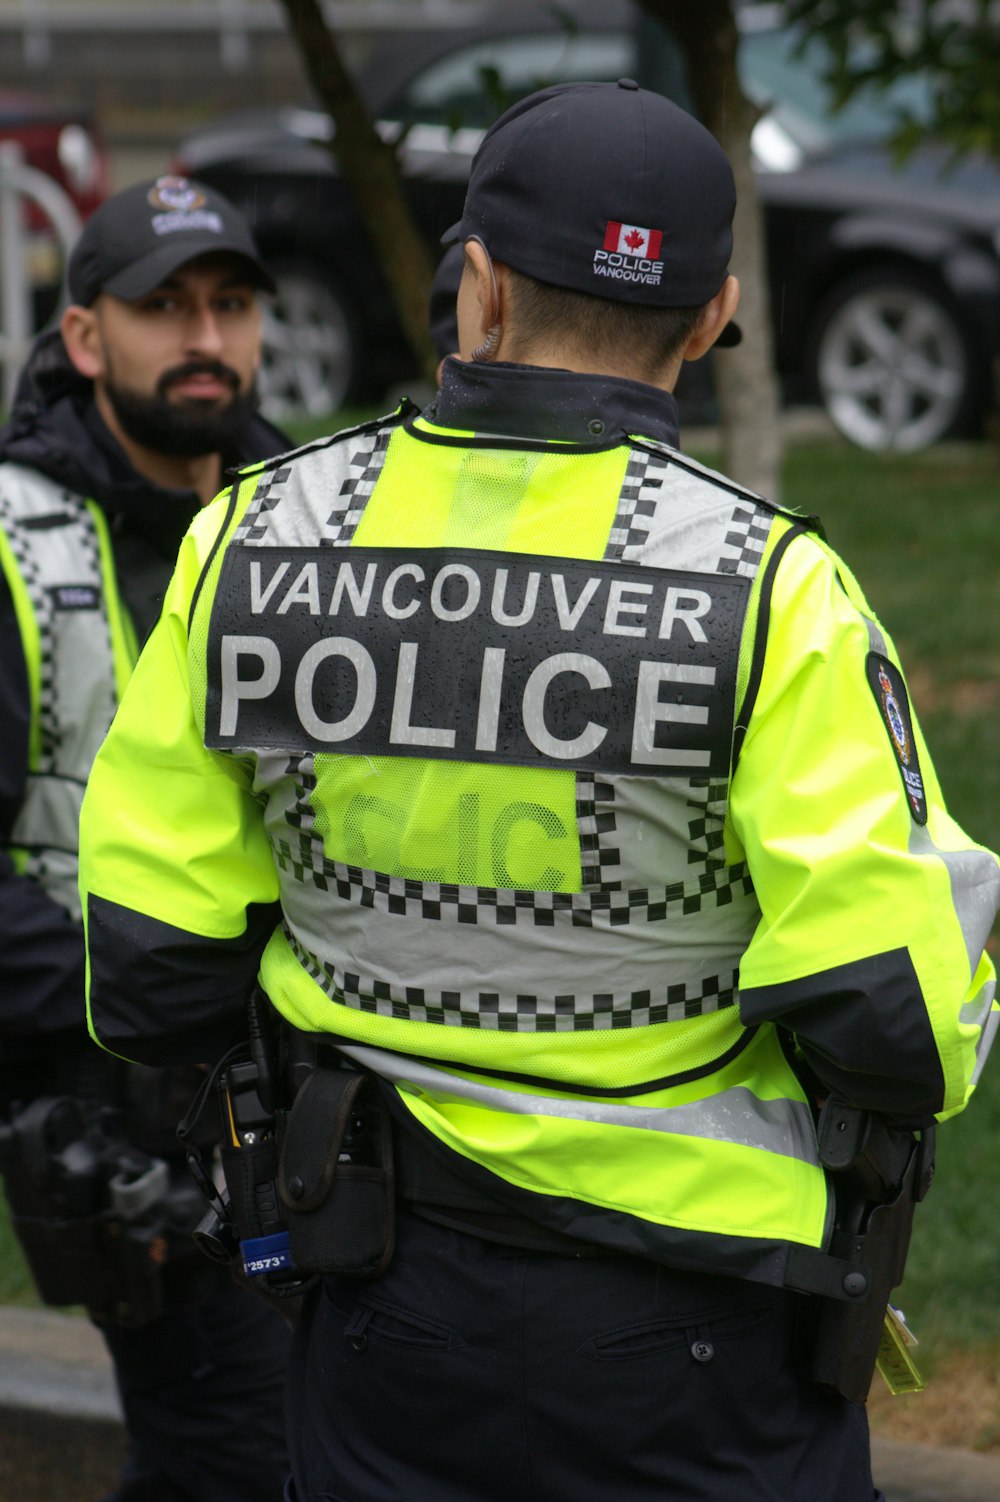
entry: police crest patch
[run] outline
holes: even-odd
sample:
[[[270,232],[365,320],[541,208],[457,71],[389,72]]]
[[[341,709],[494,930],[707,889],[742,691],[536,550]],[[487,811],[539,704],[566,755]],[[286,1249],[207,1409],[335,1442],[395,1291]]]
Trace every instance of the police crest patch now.
[[[167,175],[158,178],[147,194],[147,200],[151,207],[163,211],[153,215],[150,222],[154,232],[161,236],[184,231],[207,231],[221,235],[224,229],[222,218],[216,211],[206,208],[207,197],[198,186],[181,176]]]
[[[191,212],[203,206],[206,201],[204,193],[184,177],[169,175],[159,177],[147,194],[147,199],[151,206],[163,210],[178,212]]]
[[[900,670],[883,655],[873,652],[868,655],[866,666],[867,676],[884,722],[899,766],[903,783],[915,822],[920,825],[926,824],[928,815],[925,791],[919,763],[907,693]]]

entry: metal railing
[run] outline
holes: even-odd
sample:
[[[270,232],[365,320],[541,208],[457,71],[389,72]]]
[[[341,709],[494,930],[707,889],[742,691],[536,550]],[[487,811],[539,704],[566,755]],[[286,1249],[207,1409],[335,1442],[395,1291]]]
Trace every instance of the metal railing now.
[[[23,150],[17,142],[0,141],[0,405],[9,411],[19,372],[26,359],[36,331],[34,325],[35,280],[31,271],[31,238],[26,229],[24,208],[26,202],[39,208],[61,250],[63,266],[82,227],[72,201],[56,182],[25,162]]]

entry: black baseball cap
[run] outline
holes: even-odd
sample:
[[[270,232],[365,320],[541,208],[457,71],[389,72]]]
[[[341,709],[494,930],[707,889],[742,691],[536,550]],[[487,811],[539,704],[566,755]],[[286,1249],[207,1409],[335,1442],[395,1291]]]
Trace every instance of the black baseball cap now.
[[[67,278],[70,301],[88,307],[102,291],[126,300],[144,296],[190,260],[213,251],[239,255],[247,263],[252,283],[268,291],[275,291],[273,280],[263,265],[248,224],[236,208],[220,194],[191,178],[168,175],[131,186],[107,199],[86,222],[69,259]]]
[[[643,89],[631,79],[611,83],[578,83],[551,87],[523,98],[490,126],[473,160],[462,218],[443,238],[444,243],[479,237],[493,258],[541,282],[611,300],[660,307],[697,307],[715,297],[728,275],[736,194],[731,164],[716,140],[695,118],[661,95]],[[743,336],[731,322],[717,342],[733,346]]]

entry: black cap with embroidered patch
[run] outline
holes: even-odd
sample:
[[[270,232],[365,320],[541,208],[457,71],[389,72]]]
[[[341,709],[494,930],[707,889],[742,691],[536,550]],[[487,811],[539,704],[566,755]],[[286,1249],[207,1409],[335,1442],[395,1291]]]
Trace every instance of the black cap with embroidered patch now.
[[[478,236],[496,260],[541,282],[611,300],[661,307],[696,307],[708,302],[721,288],[728,274],[736,193],[730,162],[713,136],[698,121],[664,97],[624,78],[616,83],[584,83],[555,86],[525,97],[501,116],[486,133],[474,158],[462,218],[443,238],[446,243]],[[730,323],[718,343],[732,346],[742,337],[737,325]]]
[[[251,283],[274,292],[273,280],[262,263],[249,226],[236,208],[219,193],[189,178],[168,175],[124,189],[104,202],[86,222],[70,258],[67,277],[70,300],[88,307],[102,291],[126,300],[145,296],[188,261],[213,252],[225,252],[241,257],[247,264]]]

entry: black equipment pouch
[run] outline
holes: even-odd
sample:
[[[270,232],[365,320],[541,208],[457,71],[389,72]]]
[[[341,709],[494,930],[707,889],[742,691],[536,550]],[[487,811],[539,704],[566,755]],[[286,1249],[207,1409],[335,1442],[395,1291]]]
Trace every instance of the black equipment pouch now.
[[[285,1128],[278,1177],[278,1191],[286,1212],[293,1264],[301,1271],[358,1279],[379,1276],[391,1262],[395,1238],[395,1190],[391,1118],[376,1082],[370,1075],[342,1068],[316,1068],[298,1091]]]
[[[821,1111],[818,1131],[820,1160],[830,1176],[836,1200],[835,1227],[827,1253],[803,1247],[791,1249],[785,1284],[814,1295],[806,1322],[808,1367],[818,1385],[857,1404],[865,1403],[875,1369],[890,1293],[903,1279],[915,1207],[928,1191],[934,1170],[934,1128],[929,1126],[920,1133],[892,1126],[879,1116],[829,1099]]]

